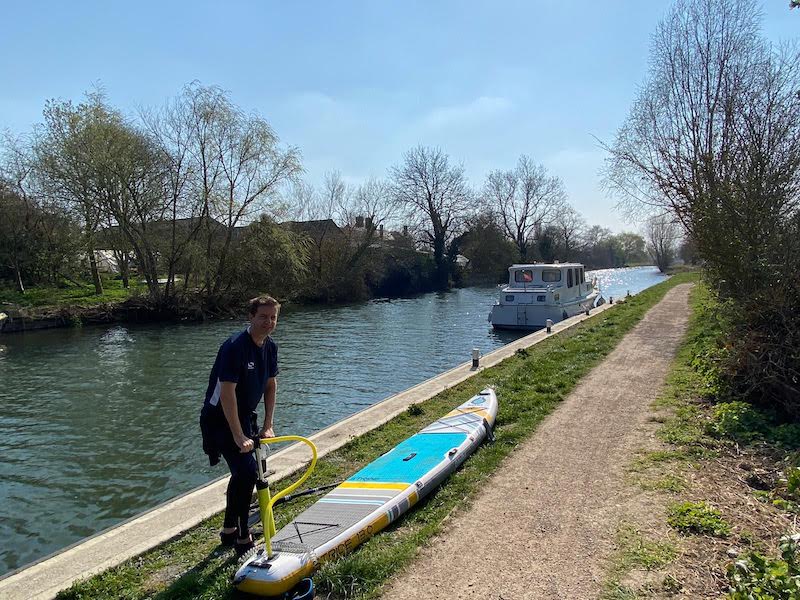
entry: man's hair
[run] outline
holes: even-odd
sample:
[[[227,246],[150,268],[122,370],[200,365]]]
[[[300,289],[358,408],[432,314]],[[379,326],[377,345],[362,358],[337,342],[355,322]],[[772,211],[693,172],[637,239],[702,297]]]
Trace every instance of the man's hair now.
[[[272,297],[268,295],[264,295],[253,298],[249,301],[249,313],[251,316],[255,316],[261,306],[275,306],[279,313],[281,306],[279,302]]]

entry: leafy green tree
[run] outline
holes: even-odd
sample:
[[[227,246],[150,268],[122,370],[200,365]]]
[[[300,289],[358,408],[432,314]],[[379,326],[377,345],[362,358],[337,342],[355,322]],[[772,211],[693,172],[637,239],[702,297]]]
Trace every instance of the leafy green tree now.
[[[469,218],[466,223],[466,231],[460,236],[458,245],[461,253],[469,259],[469,281],[484,283],[498,283],[506,280],[509,266],[519,260],[518,250],[507,238],[493,214],[486,212]]]
[[[270,217],[266,215],[244,228],[238,243],[232,249],[231,269],[227,271],[222,289],[229,302],[235,302],[236,298],[264,293],[268,293],[283,298],[295,296],[307,273],[308,245],[304,239],[290,230],[275,223]]]
[[[549,263],[553,263],[556,259],[560,261],[565,259],[560,252],[560,231],[556,226],[548,225],[541,230],[536,241],[535,246],[539,260]]]
[[[112,117],[101,93],[88,94],[86,101],[77,106],[68,101],[47,101],[44,112],[45,123],[36,130],[33,145],[34,169],[42,195],[50,197],[75,211],[79,215],[83,225],[85,246],[96,294],[103,294],[102,282],[99,276],[95,254],[95,236],[103,217],[101,202],[106,189],[97,177],[96,150],[93,124]]]
[[[95,285],[99,288],[94,251],[98,238],[97,229],[101,223],[112,224],[117,230],[102,237],[120,254],[132,249],[141,273],[147,284],[151,299],[156,304],[165,304],[170,290],[161,287],[158,243],[161,232],[156,226],[164,212],[162,190],[164,169],[150,139],[125,119],[121,113],[107,104],[102,94],[89,94],[85,102],[75,105],[68,101],[49,101],[45,110],[45,123],[34,144],[36,166],[43,191],[56,196],[77,209],[82,218]]]
[[[622,267],[633,263],[639,263],[647,261],[648,257],[645,239],[640,235],[628,232],[623,232],[614,236],[618,244],[621,253]]]
[[[69,214],[53,206],[49,206],[21,192],[14,191],[14,184],[0,180],[0,212],[3,217],[0,221],[0,277],[12,278],[19,292],[25,293],[25,282],[31,284],[44,283],[57,284],[63,278],[69,278],[74,266],[80,243],[80,229]]]

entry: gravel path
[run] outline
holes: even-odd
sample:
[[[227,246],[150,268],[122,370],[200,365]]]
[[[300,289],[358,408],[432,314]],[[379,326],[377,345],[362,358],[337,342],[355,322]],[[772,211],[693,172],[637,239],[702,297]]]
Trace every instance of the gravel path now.
[[[510,455],[469,509],[455,516],[431,545],[423,549],[409,569],[395,577],[382,596],[383,600],[420,599],[587,599],[600,597],[607,562],[614,550],[615,536],[619,521],[654,510],[643,495],[624,482],[624,471],[638,449],[648,444],[653,426],[648,426],[649,406],[661,391],[668,369],[687,327],[689,284],[674,287],[585,379],[542,424],[536,434]]]

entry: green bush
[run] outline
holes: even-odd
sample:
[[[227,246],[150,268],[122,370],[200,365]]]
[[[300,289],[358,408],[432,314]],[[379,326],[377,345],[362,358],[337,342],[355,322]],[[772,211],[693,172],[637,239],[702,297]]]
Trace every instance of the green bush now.
[[[770,437],[783,445],[790,448],[800,448],[800,424],[794,423],[785,423],[774,428]]]
[[[788,448],[800,448],[800,424],[794,423],[787,423],[777,424],[775,414],[743,401],[722,402],[715,406],[712,412],[712,419],[707,426],[707,433],[715,437],[731,439],[741,443],[747,443],[757,440],[764,440],[782,445]]]
[[[769,428],[768,418],[761,412],[748,403],[740,401],[720,403],[712,411],[713,419],[708,426],[708,433],[719,438],[728,438],[742,442],[749,442],[756,438],[762,437]]]
[[[787,490],[790,495],[796,497],[800,497],[800,467],[792,467],[786,472],[787,480]]]
[[[727,572],[730,585],[730,599],[735,600],[771,600],[800,598],[800,569],[798,569],[798,536],[782,538],[780,546],[781,558],[771,559],[762,556],[754,552],[749,554],[748,558],[729,565]]]
[[[691,533],[712,535],[718,537],[727,537],[730,532],[730,525],[723,519],[719,510],[710,506],[704,502],[684,502],[674,504],[669,508],[668,523],[682,533],[687,534]]]

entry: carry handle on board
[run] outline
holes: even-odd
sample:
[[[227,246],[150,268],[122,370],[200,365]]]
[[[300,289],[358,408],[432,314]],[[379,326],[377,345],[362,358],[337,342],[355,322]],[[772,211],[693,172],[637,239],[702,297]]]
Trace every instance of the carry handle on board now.
[[[291,435],[268,438],[254,438],[258,474],[257,493],[259,504],[259,510],[263,527],[267,556],[272,556],[271,545],[271,539],[276,533],[273,511],[274,504],[280,499],[296,490],[309,477],[317,462],[317,448],[311,440],[300,436]],[[272,443],[291,442],[289,441],[304,442],[312,451],[312,460],[303,475],[294,483],[272,496],[268,486],[268,473],[267,462],[270,452],[268,444]]]

